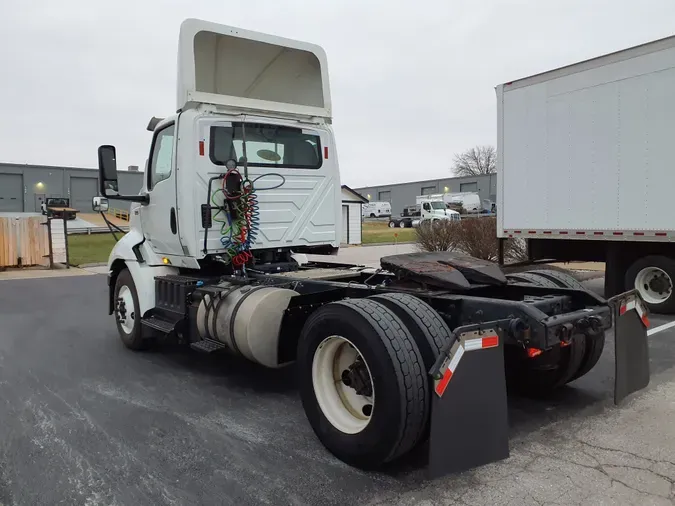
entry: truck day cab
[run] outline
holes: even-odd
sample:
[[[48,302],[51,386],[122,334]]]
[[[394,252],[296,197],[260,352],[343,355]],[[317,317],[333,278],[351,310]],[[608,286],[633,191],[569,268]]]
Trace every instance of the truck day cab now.
[[[139,195],[119,195],[114,146],[100,146],[98,152],[101,197],[94,197],[94,210],[105,207],[108,199],[132,201],[130,229],[115,245],[108,260],[109,309],[123,344],[131,350],[147,349],[169,340],[201,352],[226,352],[272,369],[295,364],[303,410],[318,439],[335,456],[351,465],[371,469],[408,454],[416,446],[428,440],[430,473],[436,477],[508,457],[507,380],[524,393],[541,395],[590,372],[603,350],[605,331],[614,330],[617,361],[616,402],[647,385],[649,376],[645,315],[640,298],[632,290],[609,302],[579,287],[572,277],[544,271],[508,276],[495,264],[452,253],[397,255],[381,258],[382,269],[307,261],[303,253],[336,253],[340,240],[340,182],[325,52],[315,45],[190,18],[181,24],[179,40],[177,114],[149,123],[153,135],[145,182]]]
[[[483,206],[479,195],[474,192],[458,192],[456,193],[451,193],[435,194],[417,197],[418,201],[426,199],[433,201],[443,201],[446,205],[451,204],[460,204],[465,212],[471,214],[481,213],[483,210]],[[487,209],[489,212],[490,208]]]
[[[400,217],[391,217],[389,223],[389,227],[393,228],[397,227],[404,228],[416,227],[425,222],[433,222],[439,220],[460,220],[460,213],[447,208],[447,206],[442,200],[425,197],[417,197],[417,205],[405,207]]]

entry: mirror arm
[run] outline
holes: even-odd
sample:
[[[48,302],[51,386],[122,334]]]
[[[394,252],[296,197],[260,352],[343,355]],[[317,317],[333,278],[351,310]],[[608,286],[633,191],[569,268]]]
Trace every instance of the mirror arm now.
[[[117,195],[113,196],[107,195],[102,195],[106,198],[110,200],[117,200],[124,201],[137,202],[143,204],[149,204],[149,195],[137,195],[133,196]]]

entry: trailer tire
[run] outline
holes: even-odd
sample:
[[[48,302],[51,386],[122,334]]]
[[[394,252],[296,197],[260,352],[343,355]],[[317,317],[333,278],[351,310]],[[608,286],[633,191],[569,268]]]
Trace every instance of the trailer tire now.
[[[414,339],[399,318],[385,306],[373,300],[363,299],[349,299],[324,305],[309,317],[302,330],[298,346],[297,360],[300,396],[309,423],[322,444],[335,456],[350,465],[364,469],[371,469],[405,454],[415,446],[425,428],[430,402],[429,388],[422,357]],[[330,368],[320,367],[322,354],[331,346],[336,346],[335,337],[347,341],[365,363],[372,384],[372,401],[370,412],[362,411],[367,419],[365,425],[355,423],[351,426],[340,423],[337,416],[347,412],[357,419],[354,411],[342,406],[335,407],[335,393],[324,391],[324,385],[331,385],[336,390],[346,390],[344,380],[335,380],[335,367],[342,368],[342,362],[334,362],[333,369],[323,382],[321,372]],[[344,403],[346,393],[338,397]],[[346,368],[340,375],[344,379]],[[358,360],[349,365],[350,370]]]
[[[627,270],[625,276],[625,290],[637,289],[648,308],[651,312],[663,314],[675,314],[675,259],[660,255],[650,255],[637,259]],[[657,276],[664,284],[665,292],[657,292],[649,281]]]
[[[144,337],[141,321],[140,309],[137,292],[133,278],[129,270],[125,268],[117,275],[113,298],[114,310],[114,314],[119,335],[124,345],[131,350],[138,351],[148,349],[152,342]],[[128,307],[131,302],[132,307],[130,312]]]

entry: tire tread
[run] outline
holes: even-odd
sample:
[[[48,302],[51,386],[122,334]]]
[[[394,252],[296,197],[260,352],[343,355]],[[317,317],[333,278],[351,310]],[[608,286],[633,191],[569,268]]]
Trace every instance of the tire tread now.
[[[349,307],[366,319],[377,332],[389,354],[400,384],[405,386],[405,418],[398,442],[392,449],[385,461],[390,461],[412,449],[420,437],[424,429],[425,416],[429,401],[428,384],[422,358],[414,340],[399,318],[381,303],[367,299],[346,299],[333,304],[339,304]]]

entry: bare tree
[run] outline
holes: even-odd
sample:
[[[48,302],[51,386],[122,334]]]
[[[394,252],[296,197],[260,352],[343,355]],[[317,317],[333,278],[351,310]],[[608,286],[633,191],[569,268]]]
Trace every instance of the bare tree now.
[[[473,176],[496,173],[496,149],[492,146],[477,146],[455,156],[453,162],[453,171],[456,176]]]

